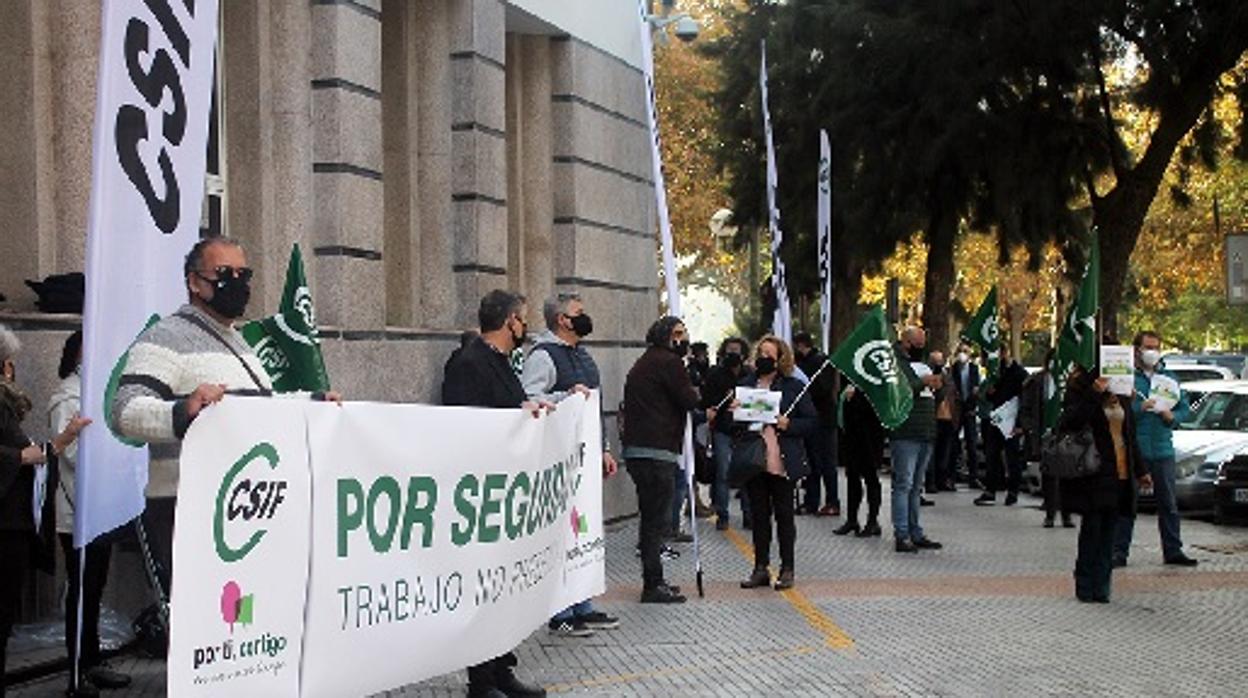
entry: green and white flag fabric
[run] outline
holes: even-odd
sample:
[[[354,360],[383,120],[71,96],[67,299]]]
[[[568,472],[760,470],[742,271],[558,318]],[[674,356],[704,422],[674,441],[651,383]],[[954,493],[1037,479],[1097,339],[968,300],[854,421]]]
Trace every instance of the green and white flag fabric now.
[[[876,304],[867,314],[846,340],[833,353],[829,361],[860,390],[864,391],[885,428],[891,430],[903,423],[909,415],[913,404],[913,391],[898,362],[890,338],[889,327],[882,308]]]
[[[267,318],[246,323],[241,330],[243,337],[256,352],[270,377],[276,392],[315,391],[327,391],[330,386],[319,343],[312,296],[307,284],[298,244],[293,247],[288,267],[286,282],[278,313]]]
[[[1091,371],[1096,365],[1099,343],[1096,328],[1096,315],[1099,308],[1099,274],[1100,270],[1099,243],[1094,229],[1091,239],[1089,260],[1076,295],[1069,309],[1059,337],[1050,370],[1056,388],[1046,403],[1045,416],[1045,428],[1053,428],[1060,414],[1066,383],[1073,368],[1077,365]]]
[[[994,285],[990,290],[973,317],[962,333],[962,338],[978,347],[985,355],[987,371],[987,382],[994,382],[999,374],[999,361],[1000,339],[998,309],[998,288]]]

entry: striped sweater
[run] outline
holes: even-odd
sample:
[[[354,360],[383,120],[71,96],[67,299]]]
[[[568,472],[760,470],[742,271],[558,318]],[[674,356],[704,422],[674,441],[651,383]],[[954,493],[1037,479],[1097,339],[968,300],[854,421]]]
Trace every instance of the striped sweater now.
[[[124,436],[148,443],[150,455],[149,479],[146,492],[148,497],[172,497],[177,495],[180,442],[190,424],[185,399],[201,384],[224,384],[227,389],[271,389],[271,383],[260,361],[235,329],[217,322],[206,313],[189,304],[180,308],[175,315],[164,318],[142,333],[132,348],[109,412],[113,428]],[[177,315],[192,315],[205,322],[233,347],[260,380],[259,386],[237,357],[216,338],[194,323]]]

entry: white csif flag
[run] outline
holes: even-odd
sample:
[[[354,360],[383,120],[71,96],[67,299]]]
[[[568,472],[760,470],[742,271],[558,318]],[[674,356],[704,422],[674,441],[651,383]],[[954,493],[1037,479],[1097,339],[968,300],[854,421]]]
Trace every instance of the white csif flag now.
[[[760,89],[762,106],[767,162],[767,203],[769,211],[769,224],[771,236],[772,264],[772,283],[776,299],[776,307],[773,319],[773,334],[791,343],[791,330],[792,324],[790,304],[787,288],[785,267],[781,255],[783,237],[780,225],[780,214],[777,203],[778,177],[772,129],[768,106],[767,69],[765,39],[761,43]]]
[[[654,74],[653,47],[647,0],[639,0],[641,53],[647,96],[647,123],[649,128],[652,153],[652,172],[660,236],[666,294],[669,314],[678,317],[682,314],[668,206],[662,165]]]
[[[93,144],[92,184],[87,241],[84,328],[82,414],[95,422],[82,432],[76,480],[74,541],[77,547],[135,518],[143,510],[147,468],[147,449],[122,443],[109,429],[105,413],[115,367],[152,315],[174,312],[186,294],[182,270],[183,258],[197,239],[202,204],[217,23],[218,0],[102,0],[102,24]]]
[[[818,265],[821,295],[820,303],[821,317],[822,346],[825,353],[831,353],[832,295],[831,255],[831,148],[826,130],[820,130],[820,156],[818,172],[817,223],[818,231]]]

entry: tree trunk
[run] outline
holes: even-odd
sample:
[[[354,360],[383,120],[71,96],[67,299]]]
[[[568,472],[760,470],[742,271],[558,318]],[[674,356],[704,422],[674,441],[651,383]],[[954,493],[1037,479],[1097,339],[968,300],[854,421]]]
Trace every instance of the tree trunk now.
[[[954,281],[954,250],[958,224],[957,211],[935,204],[927,231],[928,251],[924,285],[923,321],[927,334],[927,345],[929,349],[945,352],[949,349],[949,318],[950,296]]]
[[[849,251],[843,251],[840,255],[834,251],[832,265],[833,287],[832,325],[830,335],[830,344],[834,350],[852,331],[859,321],[858,310],[858,301],[861,290],[862,267],[849,258]]]

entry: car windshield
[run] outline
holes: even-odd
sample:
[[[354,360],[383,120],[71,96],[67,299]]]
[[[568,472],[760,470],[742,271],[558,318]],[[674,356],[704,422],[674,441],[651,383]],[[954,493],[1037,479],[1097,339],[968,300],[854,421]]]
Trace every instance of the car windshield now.
[[[1196,409],[1193,418],[1183,426],[1189,429],[1240,431],[1248,432],[1248,396],[1229,392],[1213,392],[1205,396]]]

